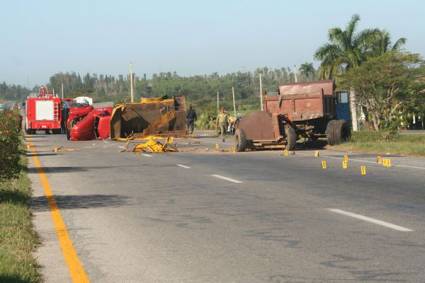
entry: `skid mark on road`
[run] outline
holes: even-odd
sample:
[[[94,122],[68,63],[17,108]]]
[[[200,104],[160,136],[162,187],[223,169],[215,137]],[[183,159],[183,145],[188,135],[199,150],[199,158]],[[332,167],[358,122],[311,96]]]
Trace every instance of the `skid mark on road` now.
[[[411,232],[414,231],[410,229],[405,227],[400,226],[387,222],[373,218],[354,213],[342,210],[341,209],[329,208],[328,210],[335,213],[347,216],[361,220],[371,223],[389,228],[397,231],[404,232]]]
[[[219,179],[228,181],[234,183],[240,184],[244,182],[238,180],[223,176],[222,175],[212,174],[211,176]]]
[[[28,147],[32,153],[32,157],[40,179],[42,185],[44,190],[44,194],[47,200],[51,213],[51,215],[64,258],[68,266],[69,271],[73,282],[89,282],[88,274],[86,273],[82,264],[78,257],[77,253],[69,236],[68,231],[60,212],[53,194],[49,181],[41,163],[37,155],[37,152],[34,146],[30,143],[28,143]]]

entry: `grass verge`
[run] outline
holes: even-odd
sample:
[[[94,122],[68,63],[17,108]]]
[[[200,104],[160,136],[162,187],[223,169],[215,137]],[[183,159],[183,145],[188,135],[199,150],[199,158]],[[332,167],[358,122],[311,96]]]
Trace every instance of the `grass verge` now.
[[[31,196],[31,188],[29,179],[26,172],[22,171],[19,175],[17,179],[8,180],[0,183],[0,282],[41,282],[38,266],[34,258],[32,253],[38,243],[38,239],[32,224],[29,203]]]
[[[416,134],[412,135],[406,134],[397,135],[393,137],[388,137],[388,133],[382,132],[371,132],[361,131],[359,132],[354,132],[350,141],[336,146],[332,146],[331,149],[350,151],[357,151],[381,154],[394,154],[414,156],[425,156],[425,135],[421,134]]]

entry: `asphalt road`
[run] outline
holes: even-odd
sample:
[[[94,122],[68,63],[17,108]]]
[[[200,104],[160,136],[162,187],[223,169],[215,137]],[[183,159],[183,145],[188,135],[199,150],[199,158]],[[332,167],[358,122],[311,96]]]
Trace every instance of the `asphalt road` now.
[[[145,155],[121,151],[123,144],[109,141],[67,142],[63,136],[41,135],[32,137],[32,144],[36,147],[72,241],[82,263],[92,282],[371,282],[425,282],[425,159],[392,157],[393,168],[385,168],[376,164],[374,155],[350,154],[350,167],[344,171],[341,167],[342,152],[321,151],[320,158],[315,158],[312,151],[303,150],[286,157],[277,151],[242,153],[191,152]],[[32,160],[29,169],[34,191],[33,208],[35,216],[34,222],[43,242],[37,253],[47,282],[65,282],[70,280],[49,214],[49,209]],[[217,142],[213,139],[199,139],[201,146],[211,147]],[[360,165],[368,166],[366,176],[360,174]],[[65,146],[58,153],[51,152],[55,146]],[[321,167],[321,160],[327,160],[327,170]]]

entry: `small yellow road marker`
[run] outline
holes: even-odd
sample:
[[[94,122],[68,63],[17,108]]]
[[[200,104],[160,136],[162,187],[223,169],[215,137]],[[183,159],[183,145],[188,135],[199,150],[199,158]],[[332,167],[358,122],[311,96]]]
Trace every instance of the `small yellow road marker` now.
[[[392,166],[392,164],[391,159],[383,159],[382,163],[384,167],[388,168]]]
[[[349,161],[349,157],[348,154],[345,154],[343,157],[343,161],[349,162],[347,161]]]
[[[283,156],[289,156],[289,151],[286,149],[284,149],[282,153]]]
[[[360,167],[361,171],[361,175],[364,176],[366,175],[366,166],[362,166]]]
[[[342,163],[342,168],[344,169],[348,169],[349,164],[348,161],[349,160],[343,160]]]
[[[327,161],[326,160],[322,160],[321,165],[322,165],[322,169],[327,169]]]

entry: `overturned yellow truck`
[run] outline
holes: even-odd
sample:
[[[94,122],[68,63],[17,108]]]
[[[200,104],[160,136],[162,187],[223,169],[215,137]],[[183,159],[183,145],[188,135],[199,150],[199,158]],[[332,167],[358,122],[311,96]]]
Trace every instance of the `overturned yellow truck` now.
[[[144,138],[152,135],[159,136],[169,136],[178,137],[185,136],[187,131],[186,126],[186,108],[184,96],[176,96],[171,98],[164,97],[160,98],[142,98],[140,103],[128,103],[116,105],[112,111],[110,127],[110,137],[115,140]]]

